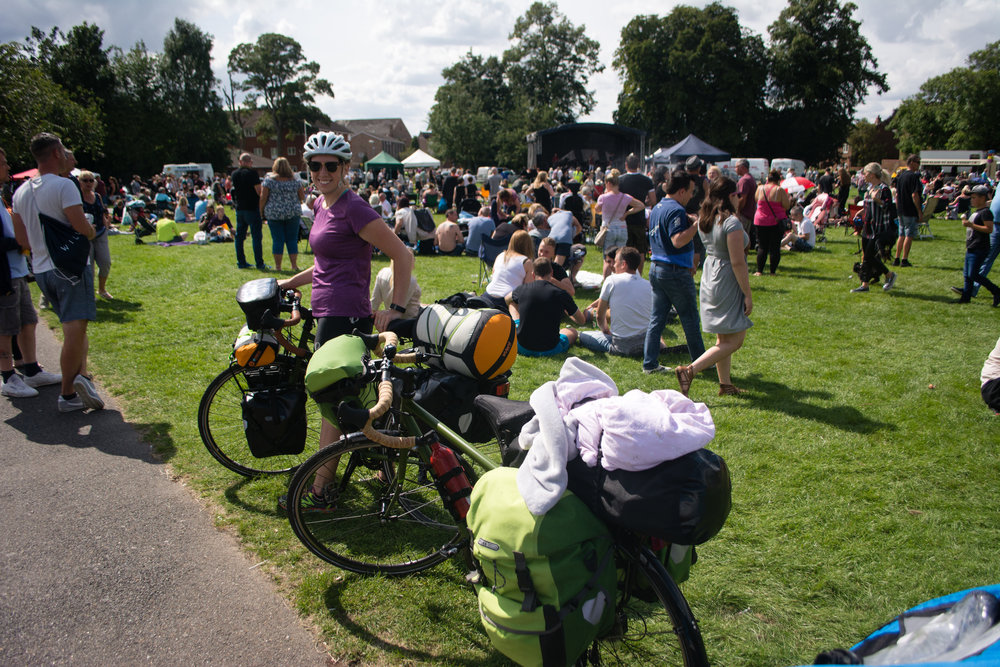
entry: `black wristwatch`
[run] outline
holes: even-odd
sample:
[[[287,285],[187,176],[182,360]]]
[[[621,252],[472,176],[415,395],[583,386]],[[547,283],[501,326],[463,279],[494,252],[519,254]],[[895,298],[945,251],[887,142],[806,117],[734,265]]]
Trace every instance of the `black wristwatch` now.
[[[405,314],[406,310],[405,307],[399,305],[395,303],[390,303],[389,308],[391,310],[393,310],[402,314]]]

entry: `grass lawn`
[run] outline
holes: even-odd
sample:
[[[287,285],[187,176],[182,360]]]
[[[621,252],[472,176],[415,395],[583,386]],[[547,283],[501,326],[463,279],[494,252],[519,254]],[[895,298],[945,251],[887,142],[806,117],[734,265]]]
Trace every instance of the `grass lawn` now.
[[[733,476],[733,511],[721,534],[697,550],[700,558],[683,590],[701,624],[711,662],[716,665],[786,665],[810,663],[820,650],[850,645],[916,602],[967,587],[1000,581],[1000,464],[1000,421],[980,401],[978,372],[1000,333],[1000,314],[985,291],[971,305],[954,305],[949,285],[960,285],[965,236],[958,222],[933,220],[934,240],[915,241],[911,255],[915,268],[902,269],[895,290],[852,295],[856,240],[833,228],[826,249],[805,255],[784,255],[777,277],[752,278],[755,324],[733,362],[733,378],[749,395],[719,398],[711,376],[696,378],[690,396],[710,405],[718,430],[711,448],[726,457]],[[233,296],[239,285],[261,273],[237,270],[232,244],[174,247],[136,246],[129,235],[109,239],[114,263],[108,287],[117,300],[98,303],[99,320],[91,328],[90,367],[179,477],[212,507],[217,525],[234,533],[296,606],[321,631],[333,657],[360,664],[503,664],[480,629],[476,603],[456,562],[404,580],[366,578],[329,567],[299,545],[276,504],[286,478],[245,480],[221,467],[207,453],[197,433],[196,409],[207,383],[226,366],[232,343],[244,321]],[[415,266],[425,302],[476,286],[477,262],[473,258],[419,257]],[[622,390],[676,388],[674,377],[642,375],[639,362],[574,349],[574,353],[608,371]],[[562,360],[520,358],[513,369],[513,398],[526,399],[536,386],[556,377]],[[667,344],[684,341],[678,324],[666,330]],[[599,272],[599,253],[591,252],[585,268]],[[595,290],[576,294],[581,306],[596,298]],[[663,356],[667,366],[685,362],[682,355]],[[378,257],[373,272],[386,263]]]

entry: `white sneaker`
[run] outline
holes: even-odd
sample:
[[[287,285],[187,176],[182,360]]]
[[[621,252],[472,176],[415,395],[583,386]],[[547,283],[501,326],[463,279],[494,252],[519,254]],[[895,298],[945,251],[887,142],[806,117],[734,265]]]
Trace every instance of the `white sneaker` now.
[[[97,392],[91,380],[81,375],[77,375],[73,385],[75,390],[85,406],[93,410],[98,410],[103,409],[104,403]]]
[[[40,393],[37,390],[27,385],[20,375],[15,373],[10,379],[3,383],[2,389],[0,389],[0,393],[4,396],[20,398],[35,397]]]
[[[659,365],[655,368],[651,369],[647,369],[643,368],[643,373],[648,374],[662,374],[669,373],[673,370],[670,366]]]
[[[33,388],[61,383],[62,378],[61,374],[52,373],[43,370],[33,376],[24,376],[24,383]]]
[[[58,397],[57,404],[58,410],[63,413],[82,410],[86,407],[79,395],[70,400],[64,399],[61,395]]]

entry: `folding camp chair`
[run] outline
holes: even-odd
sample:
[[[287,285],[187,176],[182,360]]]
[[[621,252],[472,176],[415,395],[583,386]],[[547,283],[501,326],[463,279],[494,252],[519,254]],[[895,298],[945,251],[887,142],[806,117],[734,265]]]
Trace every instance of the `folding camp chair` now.
[[[479,268],[479,279],[477,285],[480,287],[490,279],[496,258],[508,248],[509,242],[511,237],[508,236],[502,239],[482,238],[479,250],[480,265]]]
[[[917,232],[918,238],[922,240],[927,238],[932,239],[934,238],[929,225],[929,221],[937,210],[941,202],[940,198],[934,197],[929,197],[924,205],[922,213],[922,222],[918,223]]]

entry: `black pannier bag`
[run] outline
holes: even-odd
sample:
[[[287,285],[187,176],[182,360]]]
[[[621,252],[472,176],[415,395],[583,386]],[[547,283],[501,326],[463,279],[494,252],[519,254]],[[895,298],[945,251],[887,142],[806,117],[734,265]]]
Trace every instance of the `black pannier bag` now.
[[[568,463],[569,489],[586,503],[596,515],[610,525],[620,526],[640,534],[658,538],[678,545],[700,545],[715,536],[723,526],[731,508],[731,483],[728,468],[722,457],[707,449],[703,448],[643,471],[606,470],[599,464],[591,469],[579,456]]]
[[[435,369],[425,369],[417,384],[414,396],[414,401],[468,441],[474,443],[486,443],[494,438],[493,431],[473,403],[476,396],[482,394],[506,396],[509,390],[508,376],[504,375],[490,380],[477,380],[453,373]]]
[[[245,394],[242,403],[242,411],[244,430],[250,450],[254,457],[261,458],[282,455],[298,455],[304,451],[307,427],[306,406],[307,399],[305,389],[296,387],[279,387],[259,390]]]
[[[248,328],[253,331],[260,331],[263,327],[261,320],[265,312],[270,311],[271,316],[280,317],[280,292],[275,278],[262,278],[245,282],[237,291],[236,300],[245,314]]]

